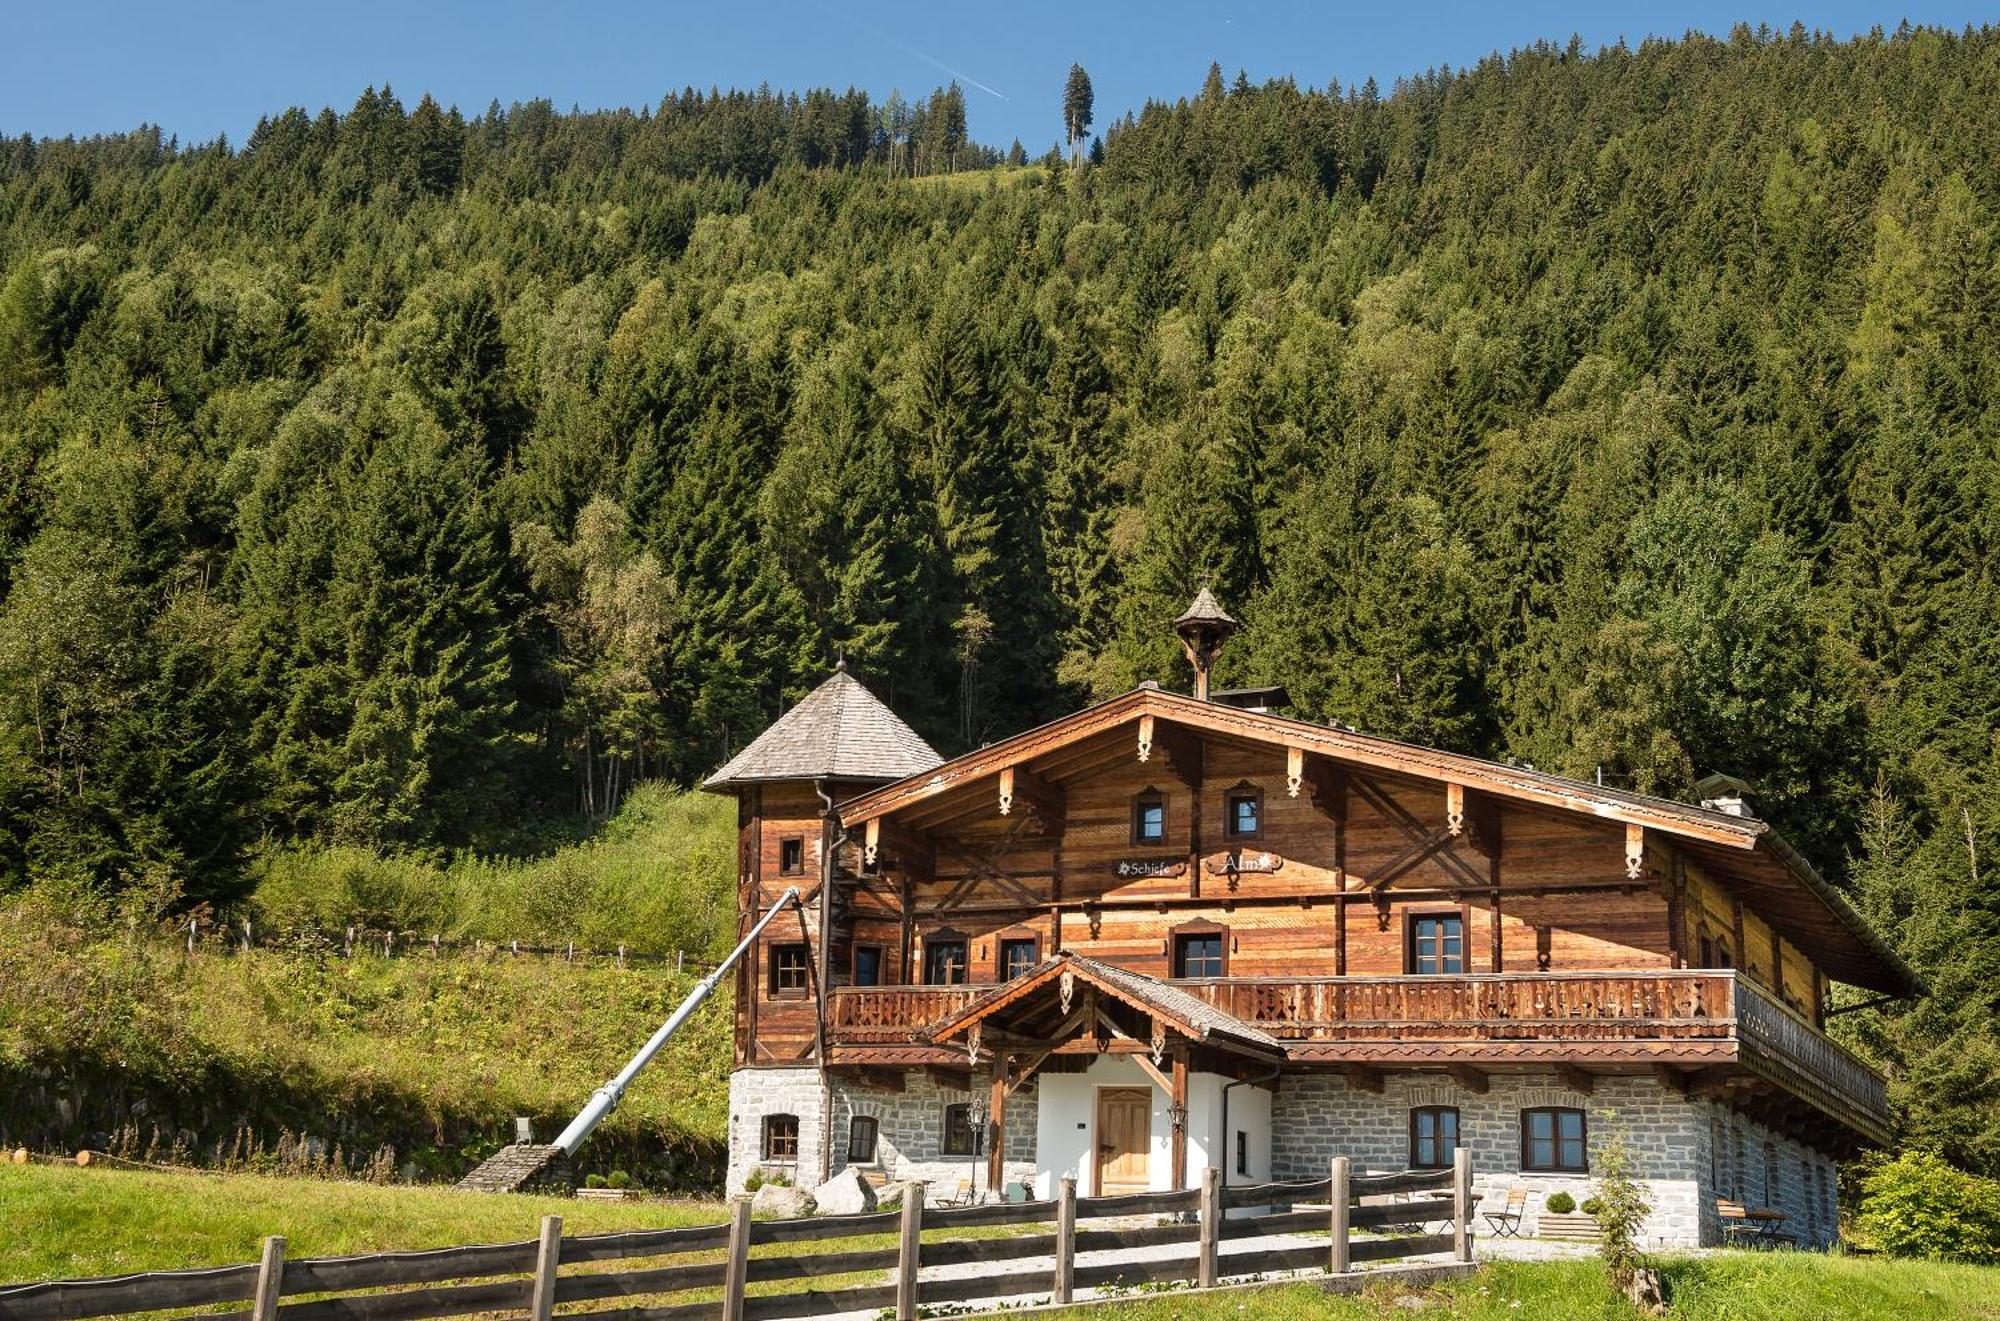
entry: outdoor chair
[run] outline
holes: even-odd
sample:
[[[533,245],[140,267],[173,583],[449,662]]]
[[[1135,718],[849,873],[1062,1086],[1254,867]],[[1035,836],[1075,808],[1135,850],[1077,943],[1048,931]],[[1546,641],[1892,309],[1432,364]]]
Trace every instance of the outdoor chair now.
[[[1518,1237],[1522,1226],[1528,1190],[1516,1186],[1508,1192],[1504,1208],[1484,1212],[1483,1217],[1492,1228],[1495,1235],[1502,1237]]]

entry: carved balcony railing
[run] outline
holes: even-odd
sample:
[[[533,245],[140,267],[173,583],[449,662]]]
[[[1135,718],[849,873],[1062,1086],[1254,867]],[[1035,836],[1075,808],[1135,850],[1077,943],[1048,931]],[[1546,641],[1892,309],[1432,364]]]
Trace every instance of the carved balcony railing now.
[[[835,989],[829,999],[828,1031],[831,1041],[842,1044],[893,1044],[913,1041],[916,1031],[957,1011],[990,987],[979,985],[952,986],[899,986],[843,987]]]
[[[1296,1058],[1422,1066],[1425,1059],[1474,1061],[1486,1058],[1554,1063],[1677,1064],[1684,1068],[1746,1067],[1875,1137],[1888,1132],[1888,1099],[1882,1077],[1753,982],[1734,972],[1694,969],[1641,972],[1472,973],[1435,977],[1229,977],[1171,983],[1281,1040]],[[989,986],[851,986],[837,988],[829,999],[827,1031],[835,1046],[861,1049],[921,1045],[920,1030],[959,1010]]]
[[[1739,977],[1735,983],[1738,1038],[1745,1055],[1765,1073],[1778,1073],[1776,1080],[1811,1090],[1811,1099],[1830,1109],[1849,1108],[1847,1117],[1886,1131],[1890,1120],[1884,1079],[1859,1058],[1826,1036],[1807,1020],[1751,981]]]
[[[1371,1041],[1730,1040],[1734,1031],[1731,973],[1678,972],[1479,974],[1414,977],[1239,978],[1175,982],[1212,1005],[1286,1041]]]

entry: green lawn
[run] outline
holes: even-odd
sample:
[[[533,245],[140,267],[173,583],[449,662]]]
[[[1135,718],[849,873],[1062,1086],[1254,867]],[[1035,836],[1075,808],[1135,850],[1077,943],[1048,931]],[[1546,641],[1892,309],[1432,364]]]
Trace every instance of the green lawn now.
[[[1815,1254],[1742,1251],[1665,1261],[1674,1318],[1684,1321],[1981,1321],[2000,1318],[2000,1269]],[[1199,1301],[1171,1293],[1089,1309],[1082,1314],[1097,1321],[1190,1321],[1197,1317],[1230,1317],[1237,1321],[1379,1321],[1406,1316],[1441,1321],[1634,1321],[1636,1312],[1609,1292],[1597,1261],[1586,1259],[1543,1263],[1492,1263],[1470,1279],[1426,1290],[1375,1289],[1360,1297],[1331,1297],[1310,1284],[1268,1288]],[[1430,1305],[1418,1310],[1396,1301],[1414,1293]]]
[[[561,1214],[572,1235],[712,1223],[724,1218],[718,1202],[599,1203],[556,1198],[462,1194],[443,1188],[390,1187],[245,1175],[214,1176],[0,1165],[0,1283],[253,1261],[265,1234],[283,1233],[293,1258],[531,1239],[542,1214]],[[1686,1321],[1849,1321],[2000,1321],[2000,1269],[1800,1253],[1734,1252],[1665,1262],[1676,1316]],[[1422,1291],[1377,1289],[1360,1298],[1334,1298],[1305,1283],[1196,1300],[1173,1291],[1104,1305],[1085,1313],[1102,1321],[1192,1321],[1195,1317],[1226,1316],[1248,1321],[1372,1321],[1411,1316],[1457,1321],[1629,1321],[1634,1313],[1609,1295],[1595,1260],[1492,1264],[1470,1280]],[[844,1241],[841,1250],[890,1245],[891,1235]],[[1395,1300],[1418,1292],[1430,1306],[1410,1311]],[[977,1231],[984,1235],[1032,1231],[1031,1226]]]
[[[243,1175],[210,1176],[0,1165],[0,1281],[9,1283],[255,1261],[265,1235],[284,1234],[292,1258],[532,1239],[543,1214],[562,1214],[566,1233],[581,1234],[718,1222],[725,1216],[718,1202],[593,1202],[563,1198],[467,1194],[440,1187],[414,1188]]]

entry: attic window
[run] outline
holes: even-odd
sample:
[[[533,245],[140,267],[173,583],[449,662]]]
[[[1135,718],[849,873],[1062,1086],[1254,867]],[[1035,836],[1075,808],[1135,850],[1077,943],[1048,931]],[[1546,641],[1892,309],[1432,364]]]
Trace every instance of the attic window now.
[[[1242,785],[1229,791],[1225,800],[1225,834],[1232,839],[1256,839],[1262,836],[1263,808],[1263,796],[1261,790],[1249,785]]]
[[[1136,845],[1162,844],[1166,839],[1165,796],[1157,790],[1149,788],[1136,795],[1133,801],[1131,842]]]
[[[804,869],[804,842],[803,837],[784,837],[780,841],[780,873],[784,875],[800,875]]]

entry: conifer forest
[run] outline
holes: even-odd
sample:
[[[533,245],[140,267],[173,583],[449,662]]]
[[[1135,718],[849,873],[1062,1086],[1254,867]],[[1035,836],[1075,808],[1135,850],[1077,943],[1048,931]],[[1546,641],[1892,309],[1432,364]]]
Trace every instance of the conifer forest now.
[[[371,88],[345,111],[274,110],[244,142],[177,143],[153,128],[88,140],[0,139],[0,886],[164,887],[227,911],[262,851],[305,842],[424,854],[532,855],[591,832],[641,782],[695,783],[829,672],[837,657],[948,755],[1147,681],[1188,683],[1170,620],[1205,585],[1244,623],[1217,681],[1287,686],[1297,715],[1676,798],[1726,771],[1930,981],[1928,998],[1840,1015],[1836,1032],[1888,1072],[1906,1136],[1977,1172],[2000,1170],[2000,30],[1904,29],[1852,39],[1752,30],[1601,49],[1544,44],[1379,87],[1256,83],[1220,70],[1090,131],[1050,86],[1046,155],[973,142],[958,89],[879,103],[858,92],[679,91],[642,110],[562,113],[545,101],[465,112]]]

